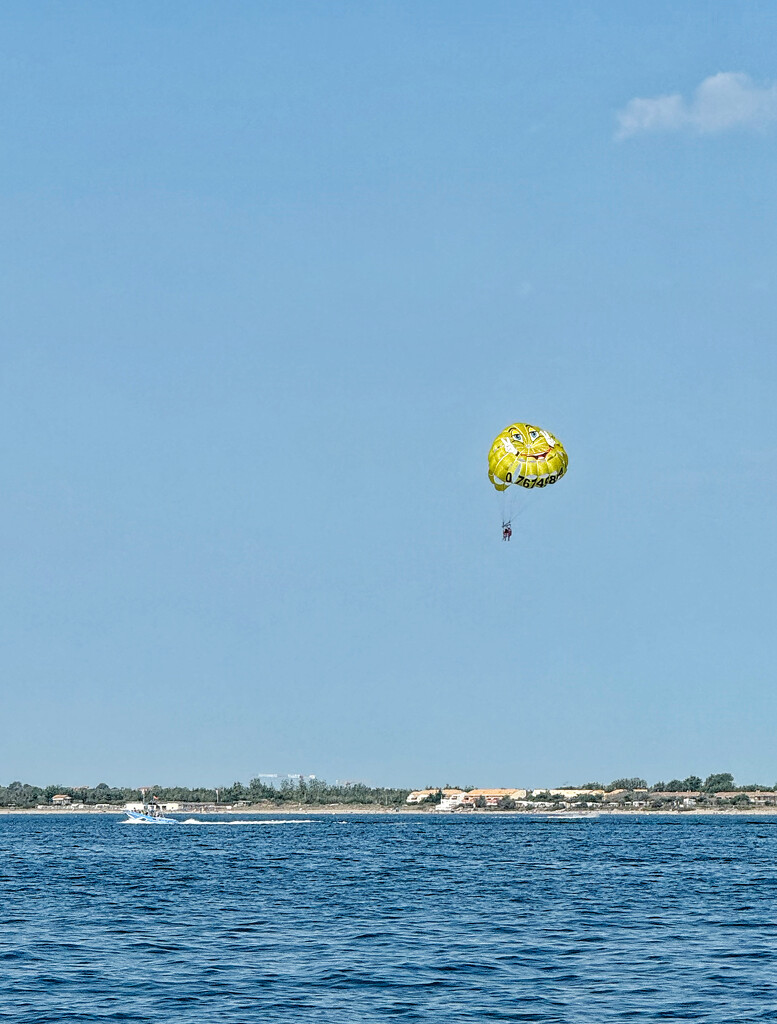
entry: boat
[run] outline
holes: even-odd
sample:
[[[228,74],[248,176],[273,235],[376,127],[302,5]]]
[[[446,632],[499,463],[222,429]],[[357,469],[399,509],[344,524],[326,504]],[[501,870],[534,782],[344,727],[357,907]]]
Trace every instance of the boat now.
[[[179,824],[179,820],[163,816],[161,813],[142,812],[131,810],[126,810],[127,818],[124,823],[143,824]]]

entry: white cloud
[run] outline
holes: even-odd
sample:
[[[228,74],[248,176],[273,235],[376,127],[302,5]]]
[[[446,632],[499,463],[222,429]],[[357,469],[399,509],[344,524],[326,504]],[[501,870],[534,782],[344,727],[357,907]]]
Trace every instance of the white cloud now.
[[[777,85],[758,87],[748,75],[742,73],[722,72],[707,78],[698,87],[689,101],[678,94],[659,96],[651,99],[633,98],[618,115],[617,138],[623,139],[645,132],[666,132],[686,130],[701,134],[709,134],[737,128],[763,129],[777,120]]]

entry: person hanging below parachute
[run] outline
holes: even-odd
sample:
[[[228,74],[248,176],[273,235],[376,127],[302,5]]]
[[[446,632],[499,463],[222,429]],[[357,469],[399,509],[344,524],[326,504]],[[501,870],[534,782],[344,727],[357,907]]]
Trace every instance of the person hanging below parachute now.
[[[566,472],[568,465],[568,456],[562,444],[554,435],[533,425],[521,422],[512,424],[499,433],[492,443],[488,458],[488,474],[493,487],[504,497],[502,523],[502,540],[509,542],[512,535],[511,518],[507,500],[536,487],[543,488],[558,481]]]

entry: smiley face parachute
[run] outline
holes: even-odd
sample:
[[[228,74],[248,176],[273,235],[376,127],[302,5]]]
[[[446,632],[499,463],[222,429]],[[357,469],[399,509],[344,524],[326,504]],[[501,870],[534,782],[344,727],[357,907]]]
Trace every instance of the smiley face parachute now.
[[[490,481],[502,499],[503,525],[503,539],[509,540],[511,535],[510,520],[518,510],[520,495],[527,494],[528,490],[553,484],[565,474],[568,464],[568,456],[561,442],[549,432],[527,423],[514,423],[499,433],[492,443],[488,458]]]

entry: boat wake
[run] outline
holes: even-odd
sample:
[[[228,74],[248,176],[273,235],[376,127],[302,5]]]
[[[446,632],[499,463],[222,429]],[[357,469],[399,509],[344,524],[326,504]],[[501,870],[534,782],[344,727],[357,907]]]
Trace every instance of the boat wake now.
[[[120,824],[145,825],[158,825],[162,824],[214,826],[270,826],[293,825],[312,823],[313,819],[244,819],[222,820],[205,820],[193,818],[189,818],[182,821],[178,819],[143,814],[136,812],[126,812],[129,816]]]
[[[283,825],[295,825],[299,824],[312,823],[312,819],[283,820],[265,819],[254,820],[248,819],[210,821],[192,818],[183,821],[182,824],[189,825],[223,826],[244,825],[278,826]]]

